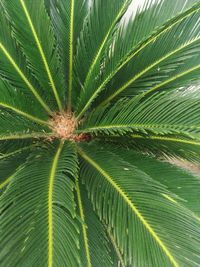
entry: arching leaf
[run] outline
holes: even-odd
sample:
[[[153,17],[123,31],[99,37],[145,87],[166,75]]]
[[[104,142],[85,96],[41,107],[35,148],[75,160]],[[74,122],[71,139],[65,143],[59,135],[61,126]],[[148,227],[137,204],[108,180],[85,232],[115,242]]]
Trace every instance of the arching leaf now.
[[[11,111],[5,108],[1,108],[0,111],[0,126],[1,124],[0,133],[0,140],[3,140],[11,138],[13,136],[21,136],[23,139],[23,136],[29,135],[33,137],[37,137],[42,136],[46,133],[48,134],[51,130],[45,125],[41,125],[30,120],[22,116],[18,115],[16,115],[16,112]]]
[[[200,5],[198,5],[195,12],[192,12],[178,23],[171,26],[167,31],[162,34],[152,43],[152,42],[134,56],[127,66],[124,66],[114,78],[111,83],[107,85],[107,90],[105,90],[103,103],[107,103],[112,100],[117,96],[122,95],[135,95],[142,91],[147,91],[147,93],[161,89],[169,89],[175,88],[185,81],[190,84],[191,80],[198,79],[198,75],[200,72],[199,58],[200,30],[199,22],[200,10]]]
[[[2,4],[8,14],[10,22],[13,27],[14,35],[27,58],[29,65],[29,67],[35,75],[41,86],[43,88],[52,96],[51,101],[55,99],[60,110],[62,109],[63,102],[64,96],[64,89],[63,78],[59,69],[60,69],[59,62],[57,56],[57,50],[55,47],[55,42],[49,19],[45,9],[44,2],[43,0],[30,1],[20,0],[16,2],[15,0],[7,1],[2,0]],[[21,29],[21,25],[23,25],[23,32]]]
[[[111,253],[108,239],[107,234],[105,228],[98,218],[93,209],[92,205],[89,201],[85,188],[84,188],[77,179],[76,183],[77,203],[77,207],[79,211],[80,217],[81,240],[80,244],[81,248],[81,262],[84,267],[89,267],[94,266],[99,267],[103,265],[108,267],[113,265],[111,257]]]
[[[2,231],[0,239],[2,248],[0,254],[1,254],[0,261],[2,266],[12,266],[17,265],[28,266],[29,264],[43,266],[80,266],[79,258],[78,239],[78,227],[76,219],[75,205],[73,193],[74,185],[70,177],[76,172],[77,164],[77,160],[72,146],[69,144],[61,144],[55,146],[51,145],[47,148],[32,156],[29,161],[20,172],[18,172],[14,180],[1,198],[1,227]]]
[[[99,1],[91,0],[90,12],[84,25],[83,30],[79,39],[76,57],[76,70],[80,81],[80,85],[78,89],[80,93],[80,99],[84,96],[94,79],[96,75],[99,75],[101,71],[103,58],[105,51],[110,45],[110,40],[116,29],[116,27],[130,4],[131,0],[116,0],[114,6],[112,1],[97,0]]]
[[[170,33],[179,25],[190,16],[194,15],[199,9],[199,3],[195,1],[191,1],[184,5],[185,1],[177,2],[174,6],[174,1],[170,0],[154,1],[147,0],[138,7],[136,2],[134,10],[138,10],[129,21],[128,26],[126,19],[118,30],[111,47],[107,52],[106,56],[107,60],[103,66],[101,75],[100,75],[94,79],[92,85],[85,92],[81,99],[78,111],[80,118],[90,106],[94,100],[99,94],[105,88],[109,81],[113,82],[112,78],[123,68],[130,65],[131,59],[134,65],[135,61],[135,56],[142,55],[145,50],[152,46],[154,49],[154,43],[165,35],[165,36]],[[141,61],[148,62],[149,56],[153,57],[152,49],[150,54],[148,54],[148,58],[143,57]],[[136,71],[140,67],[142,62],[138,61],[140,63],[133,66]],[[191,27],[196,27],[198,18],[191,23]],[[133,68],[132,66],[131,71],[127,68],[127,75],[131,75]],[[167,49],[167,46],[162,46],[160,48],[161,53],[166,51],[161,50],[164,47]],[[197,67],[198,61],[197,64],[191,63],[193,67]],[[123,82],[123,72],[120,76]],[[174,47],[169,47],[171,53],[173,48]],[[177,45],[172,38],[173,44]],[[143,71],[146,66],[140,70]],[[107,101],[111,99],[107,97]],[[155,17],[159,19],[152,19]],[[114,88],[116,90],[116,83]]]
[[[141,94],[131,99],[121,99],[113,106],[111,108],[107,107],[95,110],[89,117],[83,126],[83,132],[88,132],[96,134],[100,133],[105,134],[110,136],[118,134],[121,135],[129,135],[134,132],[148,137],[149,134],[162,135],[170,134],[171,136],[175,135],[184,136],[189,138],[193,138],[197,140],[200,138],[200,124],[199,120],[200,112],[200,108],[199,87],[197,86],[194,92],[188,88],[184,90],[166,93],[156,93],[149,97],[145,98],[143,94]]]
[[[46,122],[48,118],[47,113],[41,108],[43,107],[37,106],[35,105],[35,101],[30,96],[25,94],[26,93],[21,92],[21,90],[17,88],[13,88],[8,82],[1,80],[0,81],[0,107],[3,108],[16,112],[16,114],[21,115],[30,120],[40,124],[47,124],[47,122]]]
[[[132,164],[143,171],[149,175],[155,180],[166,186],[167,186],[168,190],[177,195],[180,199],[175,200],[189,209],[194,212],[200,221],[200,207],[199,203],[200,203],[198,195],[200,190],[200,175],[197,173],[195,174],[188,170],[188,171],[184,170],[179,167],[171,165],[170,163],[155,159],[149,156],[146,156],[129,149],[115,149],[112,147],[114,153],[122,157],[126,161]],[[171,161],[173,163],[173,157]]]
[[[169,157],[182,158],[190,161],[199,163],[200,157],[200,142],[196,140],[189,140],[186,138],[182,138],[177,135],[172,137],[169,135],[164,136],[156,135],[142,136],[144,135],[132,135],[131,137],[121,140],[120,141],[118,137],[113,141],[118,144],[120,143],[125,145],[136,150],[142,151],[145,153],[151,154],[158,157]]]
[[[5,10],[3,7],[1,1],[0,6],[0,22],[1,26],[0,35],[0,74],[1,78],[6,79],[12,85],[16,88],[18,88],[23,92],[30,96],[29,97],[33,96],[34,99],[50,114],[50,110],[47,104],[41,95],[44,95],[44,91],[38,84],[28,69],[27,66],[26,60],[20,49],[19,45],[18,45],[13,37],[12,31],[10,26],[6,18],[5,14]],[[47,98],[47,93],[44,97]]]
[[[30,151],[34,149],[35,145],[35,144],[30,145],[22,147],[24,146],[23,142],[20,142],[20,148],[15,150],[14,151],[0,156],[0,194],[4,191],[7,186],[12,180],[16,175],[17,172],[20,167],[26,160],[26,159],[30,153]],[[1,148],[0,151],[2,153]]]
[[[193,266],[199,262],[199,253],[197,243],[199,243],[200,233],[199,229],[200,221],[186,208],[177,204],[175,196],[167,190],[165,186],[152,179],[149,175],[139,169],[106,149],[96,149],[100,146],[91,145],[78,150],[83,159],[81,176],[86,184],[89,194],[95,208],[101,219],[105,220],[108,225],[112,228],[112,232],[119,247],[123,253],[123,257],[127,265],[131,265],[144,266],[148,264],[154,266],[180,266],[182,265]],[[175,202],[168,199],[175,199]]]
[[[77,93],[77,88],[74,88],[77,77],[74,72],[74,66],[75,68],[74,60],[74,56],[76,52],[77,41],[79,37],[84,24],[84,22],[88,12],[88,7],[89,3],[85,0],[74,0],[70,1],[62,0],[47,0],[47,6],[49,9],[50,17],[51,17],[54,29],[54,33],[57,39],[61,59],[63,67],[63,71],[64,73],[67,86],[67,98],[68,106],[71,105],[72,99]]]

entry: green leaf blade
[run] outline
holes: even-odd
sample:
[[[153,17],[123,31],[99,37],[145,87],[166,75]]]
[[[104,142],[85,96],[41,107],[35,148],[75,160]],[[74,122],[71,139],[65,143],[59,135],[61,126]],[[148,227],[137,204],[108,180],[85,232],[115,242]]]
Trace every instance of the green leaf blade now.
[[[77,202],[78,202],[77,206],[79,210],[82,228],[80,239],[81,253],[82,257],[81,259],[83,266],[91,267],[94,266],[102,266],[103,263],[106,266],[113,266],[111,251],[110,245],[104,225],[100,221],[95,213],[89,200],[87,196],[87,193],[83,185],[82,186],[77,179],[76,184]]]
[[[108,82],[114,85],[115,79],[113,78],[122,68],[126,69],[132,59],[134,64],[134,56],[141,52],[149,46],[153,45],[154,41],[161,36],[167,31],[170,31],[171,27],[176,25],[199,9],[199,5],[197,2],[194,6],[195,1],[192,1],[183,7],[179,2],[174,8],[174,1],[168,1],[164,0],[155,4],[154,2],[147,0],[142,5],[142,7],[138,8],[136,14],[134,14],[133,19],[130,18],[128,26],[126,21],[119,27],[117,35],[113,42],[112,49],[108,50],[106,56],[107,60],[104,64],[104,68],[101,75],[98,76],[91,88],[82,100],[82,106],[78,109],[81,117],[97,97],[107,86]],[[123,76],[126,71],[125,71],[120,74],[121,79],[123,80]],[[158,20],[151,20],[152,16],[156,16]],[[108,85],[109,90],[106,93],[106,97],[111,89]],[[112,89],[116,90],[116,84]],[[171,12],[173,6],[174,13]],[[162,9],[163,16],[160,14]],[[138,33],[138,28],[141,30]],[[134,65],[134,69],[136,66],[138,65]]]
[[[96,210],[101,218],[105,220],[111,227],[118,244],[124,254],[123,256],[127,264],[137,264],[137,266],[143,266],[150,263],[156,266],[163,264],[166,266],[179,266],[186,264],[193,267],[193,262],[198,262],[198,252],[193,252],[197,247],[199,233],[199,220],[194,216],[188,214],[188,210],[184,208],[181,209],[177,204],[164,197],[164,194],[173,196],[165,187],[152,180],[148,183],[148,176],[135,169],[119,158],[115,157],[114,153],[107,154],[107,149],[103,149],[95,153],[96,147],[92,146],[88,147],[84,146],[84,150],[80,150],[80,154],[87,164],[83,163],[82,175],[85,182],[90,193],[90,197],[94,204]],[[192,238],[189,233],[194,230],[197,233]],[[191,225],[185,223],[187,215]],[[176,233],[184,230],[184,236]],[[176,220],[171,220],[172,216],[176,216]],[[111,166],[111,161],[116,163]],[[152,189],[146,189],[149,185]],[[162,219],[159,219],[158,213],[160,215]],[[110,198],[109,202],[105,201]],[[123,172],[123,180],[121,178]],[[100,187],[100,191],[96,190]],[[126,232],[128,228],[128,235]],[[193,248],[190,252],[191,246]]]
[[[29,263],[34,264],[53,266],[59,266],[65,258],[65,266],[79,266],[78,259],[79,255],[78,244],[78,227],[74,218],[75,214],[75,207],[73,191],[74,186],[70,177],[76,170],[76,156],[72,146],[69,144],[61,145],[59,147],[51,146],[33,155],[31,161],[16,175],[15,179],[1,199],[1,207],[2,213],[1,218],[2,226],[4,233],[1,237],[1,242],[4,248],[1,252],[1,264],[9,266],[19,264],[27,267]],[[9,255],[14,246],[15,251]],[[51,153],[47,157],[47,151]],[[38,231],[40,231],[40,235],[38,237]],[[39,164],[42,160],[43,165]],[[17,206],[19,208],[12,209]],[[36,252],[37,258],[35,256]]]
[[[29,66],[30,68],[37,78],[42,88],[46,90],[50,96],[51,100],[55,99],[60,110],[62,107],[64,96],[64,91],[63,78],[59,70],[59,62],[57,58],[55,46],[55,42],[51,27],[50,22],[46,13],[43,1],[27,1],[21,0],[16,3],[16,1],[4,1],[2,4],[8,13],[10,22],[14,30],[14,34],[26,56],[28,60]],[[24,25],[23,31],[20,30],[20,25]],[[43,34],[44,32],[48,33],[47,35]],[[32,44],[30,48],[30,43]]]
[[[183,90],[177,90],[173,92],[167,92],[155,93],[148,97],[146,97],[144,93],[130,99],[121,99],[112,106],[111,107],[107,106],[101,109],[98,109],[91,113],[80,131],[92,133],[98,136],[104,135],[115,136],[117,135],[128,136],[132,133],[142,135],[148,137],[149,134],[160,135],[164,136],[169,135],[172,137],[178,135],[190,139],[199,140],[200,136],[200,126],[199,122],[200,110],[200,101],[198,91],[198,85],[195,86],[187,87]]]

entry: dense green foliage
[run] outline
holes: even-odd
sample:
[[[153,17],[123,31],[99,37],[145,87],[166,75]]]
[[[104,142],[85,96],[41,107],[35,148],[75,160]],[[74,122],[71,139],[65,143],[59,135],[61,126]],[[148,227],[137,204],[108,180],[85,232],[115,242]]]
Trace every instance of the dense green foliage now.
[[[199,169],[200,160],[200,0],[11,0],[0,0],[0,266],[5,267],[112,267],[200,267],[200,174],[191,170],[194,166]],[[189,169],[182,168],[182,164],[170,164],[174,159],[193,163]]]

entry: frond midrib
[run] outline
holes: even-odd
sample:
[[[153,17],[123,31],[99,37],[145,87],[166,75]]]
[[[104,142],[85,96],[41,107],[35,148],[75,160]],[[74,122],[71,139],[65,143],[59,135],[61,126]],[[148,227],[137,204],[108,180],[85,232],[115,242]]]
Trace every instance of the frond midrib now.
[[[178,48],[174,50],[162,57],[158,60],[153,63],[139,73],[137,74],[122,86],[118,89],[116,90],[114,94],[110,95],[106,100],[99,104],[97,108],[105,105],[118,95],[128,88],[131,84],[137,80],[146,73],[153,68],[165,60],[172,56],[194,43],[200,40],[200,37],[192,39],[190,42],[189,42],[182,45]],[[164,82],[149,90],[146,94],[151,92],[161,87],[171,81],[173,81],[173,79],[171,78],[167,80],[166,83]],[[186,74],[185,73],[184,71],[182,75],[180,73],[180,77]],[[177,79],[178,75],[176,75],[174,79],[174,80]],[[194,70],[193,68],[192,71]],[[190,71],[189,69],[189,71],[188,74]]]
[[[75,183],[77,196],[78,204],[79,211],[81,220],[83,235],[84,246],[86,255],[87,267],[92,267],[90,252],[89,244],[88,239],[87,228],[85,220],[84,210],[82,201],[80,188],[79,185],[78,177],[76,177],[76,179]]]
[[[177,17],[173,18],[167,22],[167,26],[166,24],[164,28],[163,25],[157,32],[152,34],[146,42],[138,48],[135,52],[130,55],[125,55],[124,60],[122,58],[121,62],[122,62],[113,72],[108,75],[106,79],[102,82],[94,92],[92,96],[89,99],[80,112],[79,112],[77,117],[79,118],[83,115],[90,105],[91,103],[106,85],[122,67],[128,63],[128,62],[148,45],[157,39],[157,38],[168,30],[175,25],[181,21],[199,10],[200,10],[200,6],[199,8],[197,4],[195,7],[188,10],[183,14],[178,15]],[[172,22],[172,23],[169,22],[173,21]],[[196,7],[197,5],[197,9]]]
[[[74,15],[75,1],[73,0],[71,0],[70,18],[70,24],[69,45],[69,84],[67,106],[68,111],[71,111],[71,104],[72,92],[73,74],[73,53],[74,38],[73,34],[74,26]]]
[[[22,152],[23,151],[25,151],[38,145],[34,144],[33,144],[28,146],[27,146],[16,150],[12,152],[5,154],[1,156],[0,155],[0,160],[4,159],[5,158],[9,157]]]
[[[153,140],[170,141],[179,143],[183,143],[188,144],[200,146],[200,142],[194,140],[180,139],[182,138],[172,137],[161,136],[157,135],[145,136],[135,134],[130,136],[133,138],[140,139]]]
[[[173,265],[175,267],[180,267],[171,253],[164,243],[157,234],[149,223],[144,217],[142,214],[133,202],[129,198],[119,185],[117,185],[113,179],[106,171],[101,168],[101,166],[88,156],[82,149],[78,148],[78,152],[83,159],[87,162],[101,174],[113,187],[119,194],[124,200],[141,222],[152,237],[157,243],[158,244],[169,259]]]
[[[100,131],[108,129],[114,130],[117,129],[125,129],[132,128],[129,130],[137,130],[138,128],[145,129],[166,129],[167,131],[167,127],[170,131],[171,129],[176,130],[176,129],[178,130],[186,128],[184,129],[189,130],[187,129],[195,130],[200,129],[200,125],[190,125],[172,124],[150,124],[151,123],[144,124],[146,123],[142,124],[128,123],[130,124],[114,124],[90,127],[89,127],[85,129],[77,131],[80,132],[91,132]]]
[[[109,37],[115,26],[117,22],[124,12],[125,8],[126,10],[127,4],[131,1],[127,0],[123,5],[119,12],[113,21],[110,27],[105,35],[105,36],[96,54],[93,59],[90,68],[89,66],[89,70],[86,76],[85,82],[84,83],[84,87],[86,87],[90,79],[94,68],[98,60],[105,45]]]
[[[26,133],[28,134],[20,133],[4,135],[0,135],[0,140],[8,140],[25,139],[32,139],[30,138],[37,139],[42,138],[47,139],[53,136],[51,133],[44,133],[38,132],[35,132],[31,133]]]
[[[58,92],[55,85],[50,69],[48,64],[47,61],[45,54],[40,42],[39,38],[37,34],[29,13],[25,3],[24,0],[20,0],[20,3],[27,19],[29,25],[34,38],[38,49],[42,59],[44,66],[46,70],[47,75],[51,85],[52,89],[60,111],[62,111],[62,105],[59,97]]]
[[[51,111],[47,105],[43,100],[36,90],[25,75],[17,64],[12,57],[5,47],[2,43],[0,43],[0,47],[6,57],[14,68],[21,78],[25,83],[28,87],[31,92],[35,97],[37,100],[41,105],[48,113],[49,114],[51,114]]]
[[[104,227],[105,228],[108,235],[108,237],[110,240],[113,246],[114,250],[115,251],[119,261],[121,263],[121,267],[126,267],[125,263],[124,261],[120,250],[111,232],[107,227],[105,223],[103,223]]]
[[[174,76],[173,76],[165,81],[152,88],[146,92],[145,91],[144,96],[146,96],[146,95],[151,93],[159,89],[163,86],[173,81],[186,75],[190,73],[199,69],[200,69],[200,64],[198,64],[198,65],[183,72]]]
[[[50,172],[49,179],[48,198],[48,267],[53,267],[53,195],[54,183],[56,172],[57,167],[59,160],[60,155],[64,144],[64,142],[60,142],[56,153],[53,160],[52,165]]]
[[[41,119],[34,116],[15,107],[2,102],[0,102],[0,106],[5,107],[3,108],[7,108],[19,114],[19,115],[23,115],[22,116],[27,118],[32,121],[36,122],[36,123],[48,126],[49,125],[47,121],[41,120]]]

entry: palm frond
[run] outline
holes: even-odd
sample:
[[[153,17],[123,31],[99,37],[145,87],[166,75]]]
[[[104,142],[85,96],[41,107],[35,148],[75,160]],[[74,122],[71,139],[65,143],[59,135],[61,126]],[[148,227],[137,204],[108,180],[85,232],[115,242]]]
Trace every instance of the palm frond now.
[[[149,175],[139,169],[108,150],[103,148],[101,149],[93,144],[93,145],[83,147],[78,151],[83,159],[82,166],[81,176],[88,190],[91,199],[95,208],[101,219],[105,220],[106,224],[110,226],[113,235],[123,255],[123,257],[127,265],[132,265],[137,263],[137,266],[145,266],[149,265],[156,266],[182,266],[185,264],[188,266],[193,266],[199,262],[199,244],[200,233],[199,229],[200,221],[189,209],[177,203],[176,196],[169,191],[165,186],[152,179]]]
[[[50,130],[46,125],[42,125],[34,122],[24,117],[17,114],[13,111],[6,108],[1,108],[0,111],[0,126],[1,124],[0,133],[0,140],[6,139],[6,135],[7,136],[9,140],[9,136],[26,135],[34,135],[47,133],[47,135],[50,131]]]
[[[80,249],[82,257],[81,260],[83,267],[99,266],[103,265],[109,267],[113,266],[109,244],[108,237],[107,239],[107,234],[103,225],[99,220],[92,207],[91,203],[90,203],[85,189],[80,183],[77,178],[76,184],[77,202],[78,202],[77,207],[78,207],[81,221],[81,241],[80,243],[81,249]]]
[[[22,148],[30,146],[33,144],[32,140],[12,140],[14,141],[3,140],[5,141],[0,141],[0,157],[3,156],[5,156],[16,151],[20,150]]]
[[[13,266],[17,265],[24,266],[28,266],[30,262],[34,265],[45,266],[48,262],[48,266],[79,266],[78,231],[78,226],[75,219],[76,213],[73,193],[74,185],[70,177],[75,175],[77,167],[77,159],[72,145],[62,143],[57,146],[50,145],[49,147],[41,149],[40,153],[33,154],[29,161],[10,184],[6,191],[1,198],[1,227],[2,231],[0,239],[2,247],[0,261],[2,266]]]
[[[2,5],[5,9],[13,29],[13,33],[16,39],[27,58],[29,67],[35,75],[42,88],[44,88],[49,96],[51,93],[51,99],[53,103],[54,96],[58,106],[61,111],[62,107],[64,98],[64,87],[63,78],[59,69],[60,69],[54,37],[51,27],[49,19],[44,6],[44,1],[27,1],[21,0],[16,2],[15,0],[7,1],[2,0]],[[23,30],[21,29],[21,25],[23,25]]]
[[[15,112],[19,115],[21,115],[37,123],[42,124],[47,124],[47,120],[48,118],[47,113],[43,110],[44,109],[40,106],[35,105],[35,102],[33,98],[28,95],[24,94],[21,90],[17,88],[13,88],[7,81],[0,80],[0,107],[4,108],[9,109]]]
[[[106,49],[110,45],[110,41],[118,23],[125,12],[131,1],[132,0],[119,0],[115,1],[115,5],[113,5],[112,1],[105,1],[101,0],[97,1],[92,1],[89,14],[87,19],[84,25],[83,30],[79,39],[76,57],[76,69],[80,81],[80,85],[82,88],[82,90],[79,89],[81,99],[87,90],[88,86],[91,86],[91,82],[94,80],[96,75],[100,73],[104,53]]]
[[[130,61],[128,65],[121,69],[112,81],[112,83],[108,84],[104,96],[103,104],[107,103],[119,95],[134,95],[142,91],[147,91],[147,93],[160,89],[171,89],[184,83],[190,84],[191,80],[197,79],[199,74],[200,68],[199,61],[200,27],[199,19],[200,13],[200,5],[197,11],[176,24],[155,40],[143,49]]]
[[[0,222],[0,266],[11,267],[49,266],[48,267],[196,267],[200,265],[200,202],[199,198],[200,184],[200,81],[200,0],[194,0],[65,0],[0,0]]]
[[[126,19],[117,32],[111,48],[107,52],[106,57],[107,59],[102,70],[102,74],[97,77],[81,98],[78,112],[80,118],[90,106],[91,104],[101,91],[105,89],[108,83],[112,84],[114,80],[112,78],[120,71],[120,76],[123,82],[123,75],[120,70],[125,70],[127,66],[135,63],[135,58],[143,54],[143,52],[148,50],[148,48],[154,46],[154,42],[161,40],[164,36],[168,35],[185,20],[197,12],[200,7],[199,2],[192,6],[195,1],[186,2],[189,4],[184,5],[180,2],[175,4],[173,0],[164,0],[156,2],[146,0],[142,6],[136,7],[137,11],[129,20],[128,25]],[[176,43],[173,38],[173,43],[169,48],[172,48],[168,52],[161,49],[165,47],[167,50],[167,46],[162,46],[160,47],[161,53],[163,52],[165,56],[174,50],[172,45]],[[138,59],[139,65],[134,65],[134,69],[137,70],[141,65],[141,73],[145,68],[149,68],[148,64],[143,68],[141,63]],[[156,57],[156,53],[154,54],[151,49],[151,54],[148,54],[148,59]],[[192,28],[198,27],[194,20],[191,24]],[[161,58],[155,58],[157,59],[152,63],[155,64]],[[141,62],[145,62],[146,58],[144,56]],[[131,67],[130,75],[133,74]]]
[[[0,37],[0,77],[7,80],[10,84],[19,89],[28,95],[28,94],[33,95],[40,104],[48,113],[52,113],[44,100],[42,96],[48,97],[45,95],[43,89],[41,89],[39,85],[31,74],[26,65],[27,65],[26,60],[20,50],[19,46],[15,41],[12,35],[12,31],[10,26],[7,21],[5,15],[5,11],[1,5],[0,14],[0,22],[1,26]]]
[[[110,242],[112,245],[111,250],[112,248],[113,262],[113,266],[126,267],[126,265],[121,252],[113,235],[111,229],[108,225],[104,224],[107,231],[108,239],[109,237]]]
[[[5,155],[0,155],[0,194],[4,191],[7,186],[16,175],[17,172],[21,165],[25,162],[27,157],[29,156],[30,152],[35,146],[34,144],[26,146],[23,147],[23,143],[21,142],[20,144],[20,148],[16,150],[9,153],[3,154]]]
[[[121,157],[126,161],[132,164],[149,175],[155,180],[167,187],[169,191],[173,193],[180,198],[176,200],[176,201],[183,205],[196,214],[196,216],[200,218],[200,202],[198,197],[200,189],[200,175],[181,169],[174,165],[174,166],[167,162],[162,161],[142,154],[129,149],[125,149],[115,148],[111,147],[114,153]]]
[[[75,0],[71,1],[59,0],[48,0],[47,5],[49,8],[49,13],[52,20],[53,25],[54,29],[54,33],[58,42],[61,61],[62,61],[63,69],[67,86],[67,90],[68,100],[67,98],[68,105],[68,109],[71,105],[72,97],[76,92],[72,91],[72,86],[74,89],[74,80],[77,78],[74,74],[74,57],[76,49],[78,37],[79,37],[86,17],[88,12],[88,1],[84,0]]]
[[[145,98],[143,93],[131,99],[121,99],[113,106],[111,108],[107,107],[95,110],[89,117],[83,126],[83,132],[87,132],[94,133],[95,135],[102,134],[110,135],[109,136],[118,134],[123,135],[129,135],[132,133],[146,135],[152,134],[157,135],[177,135],[200,140],[200,124],[199,120],[200,112],[200,104],[199,91],[200,87],[197,87],[193,93],[189,88],[180,91],[156,93],[149,97]]]
[[[106,142],[110,142],[127,148],[127,147],[143,153],[145,154],[149,154],[153,156],[164,158],[173,157],[178,158],[182,158],[191,162],[195,162],[195,163],[199,164],[200,156],[200,142],[186,138],[182,138],[177,135],[172,137],[169,135],[164,136],[156,135],[152,135],[146,136],[133,134],[129,137],[118,137],[118,136],[111,138],[100,138]]]

